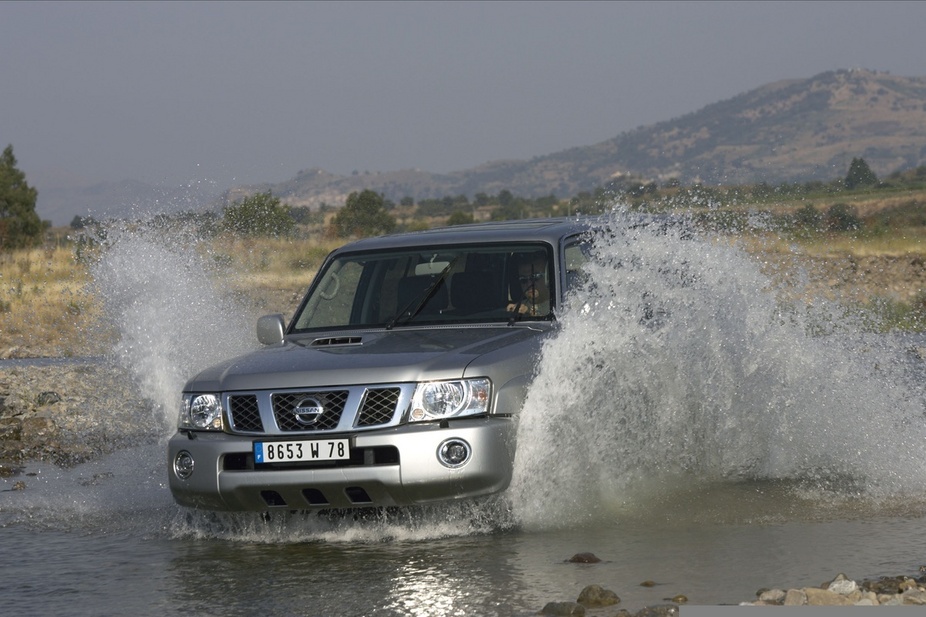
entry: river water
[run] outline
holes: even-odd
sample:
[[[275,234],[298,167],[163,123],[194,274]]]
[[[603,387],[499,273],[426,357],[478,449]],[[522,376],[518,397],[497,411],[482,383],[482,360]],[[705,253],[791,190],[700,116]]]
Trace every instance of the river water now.
[[[547,344],[521,420],[512,489],[496,500],[375,513],[241,515],[195,512],[173,505],[166,483],[165,447],[183,378],[209,362],[252,346],[252,326],[240,317],[246,312],[217,284],[211,258],[172,237],[126,230],[93,268],[98,291],[121,337],[108,359],[135,375],[140,395],[151,407],[151,441],[70,469],[31,463],[20,476],[0,480],[0,586],[5,614],[136,615],[531,615],[551,601],[573,601],[585,585],[599,584],[618,593],[628,611],[684,593],[692,604],[725,604],[751,599],[758,588],[816,585],[842,572],[857,579],[917,573],[926,560],[926,394],[920,337],[861,334],[857,318],[832,304],[784,301],[754,259],[729,244],[627,227],[598,241],[599,263],[560,320],[562,331]],[[566,561],[579,552],[592,552],[603,561],[589,565]]]

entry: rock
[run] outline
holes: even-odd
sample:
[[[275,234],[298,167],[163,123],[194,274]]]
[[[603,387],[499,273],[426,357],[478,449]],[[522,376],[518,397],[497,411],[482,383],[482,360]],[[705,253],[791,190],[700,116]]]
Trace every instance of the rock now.
[[[825,589],[811,587],[803,588],[807,598],[807,605],[814,606],[844,606],[853,604],[850,600],[844,596]]]
[[[758,600],[765,603],[775,605],[782,605],[786,596],[786,591],[779,589],[769,589],[760,592],[758,595]]]
[[[657,585],[657,583],[651,580],[647,580],[640,583],[640,586],[645,587],[653,587]]]
[[[9,359],[14,358],[19,350],[19,346],[13,346],[0,351],[0,359]]]
[[[586,587],[581,591],[576,602],[588,608],[597,608],[615,605],[622,601],[615,592],[605,589],[598,585],[593,584]]]
[[[857,583],[853,580],[848,579],[844,574],[839,574],[827,587],[828,590],[844,596],[849,596],[850,594],[858,589]]]
[[[547,615],[569,617],[581,617],[585,615],[586,611],[585,607],[577,603],[569,602],[548,602],[538,614]]]
[[[0,441],[18,441],[22,439],[22,421],[17,418],[5,418],[0,420]]]
[[[35,417],[29,417],[22,420],[22,431],[23,439],[47,439],[56,435],[58,431],[56,423],[51,418]]]
[[[873,592],[867,591],[869,592],[862,592],[862,596],[860,600],[856,604],[866,601],[868,601],[872,604],[869,605],[878,605],[878,600],[877,595]]]
[[[901,593],[903,605],[926,605],[926,592],[918,589],[909,589]]]
[[[688,597],[683,594],[679,594],[664,600],[678,604],[684,604],[688,602]]]
[[[900,586],[904,579],[903,577],[882,577],[875,581],[864,581],[862,584],[862,588],[866,590],[875,592],[877,594],[893,594],[900,593],[901,589]]]
[[[679,613],[679,609],[677,605],[671,604],[663,604],[649,607],[645,607],[636,613],[634,617],[678,617]]]
[[[803,590],[797,589],[789,589],[786,593],[783,602],[783,606],[802,606],[807,604],[807,595]]]
[[[16,475],[22,473],[23,469],[21,466],[15,466],[7,464],[0,464],[0,477],[5,478],[11,477]]]
[[[45,391],[36,396],[36,406],[42,407],[54,404],[59,402],[63,399],[60,395],[53,391]]]
[[[576,563],[598,563],[602,560],[596,556],[592,553],[588,552],[578,553],[573,556],[567,560],[567,562]]]
[[[12,488],[13,491],[20,491],[25,490],[26,486],[25,482],[21,481],[16,481],[18,482],[15,482]]]
[[[915,582],[913,579],[906,578],[902,578],[904,579],[899,583],[898,588],[899,592],[903,593],[908,590],[917,588],[916,580]]]

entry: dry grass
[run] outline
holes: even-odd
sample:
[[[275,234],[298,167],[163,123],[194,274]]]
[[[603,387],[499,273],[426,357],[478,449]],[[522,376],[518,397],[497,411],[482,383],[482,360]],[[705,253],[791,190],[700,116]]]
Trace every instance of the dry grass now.
[[[90,276],[85,267],[76,260],[72,247],[65,245],[58,245],[52,248],[23,250],[0,254],[0,357],[22,355],[64,356],[94,353],[83,335],[96,321],[100,313],[100,303],[86,291]]]
[[[886,256],[896,257],[926,255],[926,228],[911,228],[901,231],[850,234],[842,233],[824,233],[799,236],[787,236],[776,233],[744,233],[733,238],[751,252],[777,254],[798,254],[813,258],[844,257],[848,256],[859,257]]]
[[[852,255],[857,257],[886,256],[900,257],[910,255],[926,255],[926,228],[911,228],[902,232],[867,234],[856,236],[842,234],[822,235],[814,239],[803,240],[800,244],[808,254],[824,256],[829,255]]]
[[[293,311],[307,288],[326,255],[343,242],[318,239],[252,238],[224,236],[211,243],[208,248],[210,255],[231,275],[230,286],[237,294],[248,298],[258,313]]]
[[[102,315],[101,302],[90,293],[90,276],[85,263],[75,258],[74,245],[59,243],[53,247],[0,254],[0,357],[51,356],[73,356],[103,353],[111,342],[98,326]],[[256,315],[279,311],[290,316],[325,256],[341,242],[319,238],[301,239],[247,238],[222,236],[202,245],[204,251],[220,268],[222,283],[247,300]],[[735,236],[735,240],[752,253],[785,259],[822,260],[836,264],[848,257],[890,256],[900,258],[926,256],[926,229],[912,228],[904,231],[852,236],[839,234],[785,239],[772,234]],[[849,280],[844,286],[854,288],[857,284]],[[907,295],[921,293],[919,287]]]
[[[0,254],[0,358],[40,356],[52,357],[103,354],[115,335],[101,328],[102,304],[90,291],[90,275],[85,260],[77,260],[74,246],[66,242],[49,248],[24,250]],[[222,268],[216,269],[228,277],[222,282],[248,301],[257,314],[293,311],[325,256],[340,243],[335,241],[315,240],[220,237],[204,245],[204,249]]]

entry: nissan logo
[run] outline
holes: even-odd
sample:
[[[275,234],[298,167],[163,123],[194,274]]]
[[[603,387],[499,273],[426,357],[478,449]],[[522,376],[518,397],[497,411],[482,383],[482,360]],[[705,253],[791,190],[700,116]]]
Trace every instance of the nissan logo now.
[[[305,425],[312,425],[317,423],[320,417],[324,412],[324,407],[317,399],[311,398],[302,399],[295,407],[293,413],[298,423]]]

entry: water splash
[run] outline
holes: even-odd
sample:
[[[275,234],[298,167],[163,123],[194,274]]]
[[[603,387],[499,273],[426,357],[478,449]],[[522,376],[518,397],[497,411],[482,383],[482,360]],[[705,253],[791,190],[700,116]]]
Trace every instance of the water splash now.
[[[118,363],[134,375],[145,398],[153,402],[160,413],[160,426],[165,432],[175,425],[177,403],[184,381],[208,365],[257,347],[251,323],[247,321],[248,313],[227,287],[222,287],[218,269],[201,242],[194,234],[175,231],[166,232],[155,226],[121,224],[107,228],[105,238],[105,248],[91,269],[97,295],[104,300],[104,314],[119,336],[112,352]]]
[[[856,335],[852,322],[833,323],[833,306],[783,305],[755,259],[728,243],[690,237],[681,229],[630,226],[625,213],[612,214],[612,233],[599,235],[594,246],[597,259],[589,266],[588,280],[561,319],[562,331],[547,343],[521,418],[511,498],[517,518],[526,526],[562,525],[617,512],[631,503],[718,483],[789,480],[823,498],[827,493],[882,498],[926,491],[926,440],[922,370],[917,381],[902,339]],[[835,334],[812,335],[822,325]]]
[[[486,501],[471,501],[415,507],[323,512],[224,513],[187,510],[178,511],[172,518],[170,527],[173,538],[192,537],[202,539],[220,539],[258,543],[302,542],[321,541],[331,543],[376,543],[398,541],[416,541],[487,534],[513,525],[501,500],[491,499]]]

